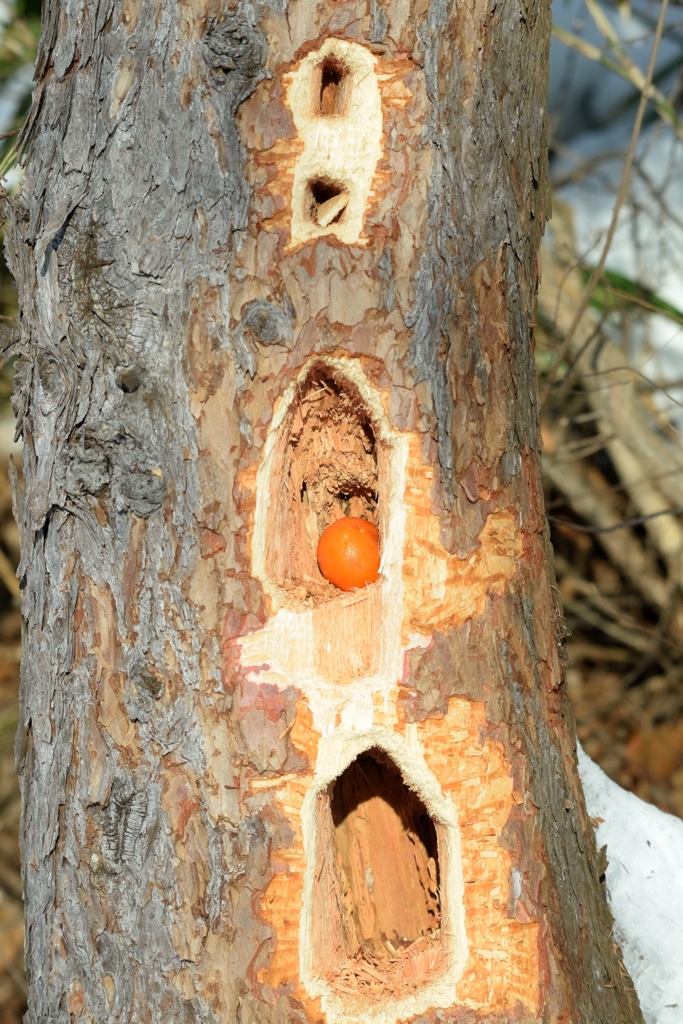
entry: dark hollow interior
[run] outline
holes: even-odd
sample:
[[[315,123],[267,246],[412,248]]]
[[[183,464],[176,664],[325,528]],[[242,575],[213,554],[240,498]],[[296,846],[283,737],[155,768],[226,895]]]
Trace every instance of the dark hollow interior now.
[[[440,924],[439,867],[437,831],[429,812],[418,796],[407,787],[397,766],[383,751],[373,750],[358,757],[333,784],[330,802],[343,909],[343,933],[346,955],[354,956],[360,948],[390,959],[422,937],[430,940],[438,935]]]
[[[309,186],[311,198],[310,210],[311,218],[316,221],[316,211],[321,205],[345,191],[344,187],[337,183],[321,179],[311,182]],[[331,223],[338,223],[342,218],[345,210],[341,210],[334,218]]]
[[[323,62],[320,72],[320,84],[319,113],[324,116],[328,116],[343,113],[345,82],[348,72],[340,62],[334,58],[328,58]]]
[[[339,380],[324,366],[315,366],[294,399],[278,448],[277,460],[273,470],[270,513],[267,542],[267,563],[272,577],[300,600],[323,601],[339,595],[339,591],[321,575],[317,562],[317,549],[320,537],[329,525],[346,516],[366,519],[381,530],[379,444],[368,410],[356,388],[346,380]]]

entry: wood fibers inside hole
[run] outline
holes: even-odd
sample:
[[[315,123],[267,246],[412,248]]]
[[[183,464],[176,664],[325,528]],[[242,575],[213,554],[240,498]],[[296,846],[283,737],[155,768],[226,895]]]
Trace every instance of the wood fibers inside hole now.
[[[322,116],[344,116],[348,110],[350,88],[350,75],[345,63],[331,54],[323,60],[315,69],[312,82],[313,88],[313,106],[314,112]]]
[[[309,184],[308,217],[322,227],[338,223],[342,220],[349,201],[349,193],[342,184],[322,179],[316,179]]]
[[[437,828],[419,797],[407,787],[398,768],[384,752],[375,750],[359,756],[330,788],[328,821],[322,813],[319,843],[332,846],[328,854],[319,853],[319,876],[326,890],[317,901],[317,911],[327,924],[319,928],[317,947],[325,961],[320,970],[339,991],[360,995],[401,997],[417,988],[445,969],[446,959],[441,939],[441,912],[439,890],[439,844]]]
[[[350,383],[337,380],[324,368],[312,372],[294,399],[272,476],[271,507],[275,509],[269,534],[268,561],[272,574],[282,586],[299,599],[314,604],[339,595],[340,591],[323,578],[318,568],[316,554],[319,537],[326,527],[344,516],[361,517],[379,527],[378,489],[378,445],[374,429],[361,397]]]

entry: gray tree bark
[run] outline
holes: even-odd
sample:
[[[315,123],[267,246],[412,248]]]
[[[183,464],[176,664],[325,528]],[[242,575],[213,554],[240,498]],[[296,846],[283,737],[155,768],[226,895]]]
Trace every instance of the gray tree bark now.
[[[541,1],[496,3],[265,2],[226,9],[211,0],[46,3],[34,101],[24,133],[26,185],[8,207],[7,252],[22,303],[15,402],[25,453],[25,493],[18,495],[25,636],[18,760],[22,786],[29,1022],[249,1022],[347,1020],[638,1022],[641,1011],[618,960],[576,768],[573,724],[563,681],[561,615],[554,600],[540,484],[533,340],[538,248],[548,207],[545,108],[550,9]],[[381,581],[345,598],[318,576],[310,533],[349,512],[378,522],[383,556]],[[397,950],[381,921],[398,919],[395,893],[380,906],[381,882],[405,867],[430,895],[414,912],[416,945]],[[364,820],[355,831],[353,786],[370,786]],[[363,827],[382,839],[378,851],[362,846]],[[374,938],[364,934],[363,905],[373,915]]]

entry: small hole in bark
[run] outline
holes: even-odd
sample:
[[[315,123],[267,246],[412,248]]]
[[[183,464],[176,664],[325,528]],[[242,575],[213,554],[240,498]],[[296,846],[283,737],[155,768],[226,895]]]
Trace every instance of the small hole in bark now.
[[[403,997],[447,968],[447,957],[442,943],[439,877],[439,830],[421,799],[408,788],[397,765],[382,750],[372,750],[359,756],[320,798],[318,826],[318,886],[314,930],[314,949],[319,951],[318,972],[340,991],[375,997]]]
[[[343,62],[333,56],[328,56],[318,65],[314,74],[313,86],[314,90],[314,111],[322,116],[340,116],[347,113],[350,88],[350,75],[348,69]]]
[[[135,367],[129,367],[120,371],[117,377],[117,386],[125,393],[134,393],[141,386],[142,378],[139,368]]]
[[[350,382],[321,366],[311,372],[293,400],[280,443],[280,449],[272,477],[271,505],[273,516],[268,533],[267,560],[272,576],[300,600],[313,599],[313,604],[339,595],[339,590],[323,578],[318,567],[316,553],[321,534],[332,523],[346,516],[363,518],[380,528],[380,477],[379,460],[382,453],[371,418],[360,395]]]
[[[309,185],[308,196],[308,213],[311,220],[323,228],[342,221],[349,199],[349,193],[342,184],[322,179],[312,181]]]

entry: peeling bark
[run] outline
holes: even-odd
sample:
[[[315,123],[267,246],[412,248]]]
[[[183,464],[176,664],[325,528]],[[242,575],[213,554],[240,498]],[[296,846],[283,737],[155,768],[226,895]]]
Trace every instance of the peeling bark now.
[[[563,682],[561,617],[553,598],[540,480],[532,330],[540,237],[549,208],[545,155],[549,10],[541,2],[475,3],[258,3],[224,11],[212,0],[175,5],[143,0],[68,5],[46,0],[33,107],[23,134],[28,170],[22,194],[8,204],[7,250],[22,302],[15,402],[25,453],[25,494],[20,499],[25,636],[18,760],[22,789],[30,1024],[72,1021],[198,1022],[504,1021],[641,1022],[633,987],[620,968],[576,768],[573,723]],[[369,749],[392,761],[438,838],[441,945],[385,1000],[346,992],[310,943],[312,915],[336,914],[324,893],[313,900],[315,874],[336,886],[329,805],[336,778]],[[280,493],[296,402],[310,374],[326,375],[360,408],[376,442],[377,493],[363,498],[381,528],[381,581],[320,603],[304,579],[289,586],[278,566],[304,562],[267,551],[290,542],[270,497]],[[395,849],[415,847],[414,821]],[[436,870],[423,850],[419,878]],[[298,527],[296,544],[313,543]]]

